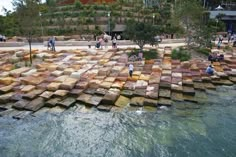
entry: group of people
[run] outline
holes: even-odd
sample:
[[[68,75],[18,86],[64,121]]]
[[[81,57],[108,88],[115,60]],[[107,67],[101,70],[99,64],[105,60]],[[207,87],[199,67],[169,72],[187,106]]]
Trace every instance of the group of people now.
[[[0,42],[6,42],[6,36],[5,35],[1,35],[0,33]]]
[[[222,54],[217,54],[216,52],[212,52],[214,53],[209,54],[208,59],[208,61],[214,62],[219,61],[223,61],[224,59],[224,55]]]
[[[222,54],[217,54],[216,52],[212,52],[214,53],[209,54],[208,59],[208,61],[212,62],[210,63],[216,62],[220,62],[224,60],[224,55]],[[206,71],[206,73],[210,75],[214,75],[215,72],[214,67],[211,63],[207,68]]]
[[[99,47],[103,48],[104,45],[105,47],[106,48],[109,41],[111,37],[105,33],[101,36],[97,38],[99,39],[96,39],[97,42],[96,43],[95,48],[101,48]],[[112,44],[112,48],[117,48],[117,36],[115,36],[117,35],[113,36],[111,40]],[[92,42],[88,41],[88,47],[91,48],[91,43]]]

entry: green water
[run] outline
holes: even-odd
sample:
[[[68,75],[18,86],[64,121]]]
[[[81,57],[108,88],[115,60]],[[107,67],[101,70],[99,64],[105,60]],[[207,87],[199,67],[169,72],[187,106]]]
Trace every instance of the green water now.
[[[30,116],[21,120],[15,120],[11,118],[5,117],[0,118],[0,157],[236,157],[236,87],[220,87],[215,91],[208,91],[207,94],[199,93],[197,95],[201,103],[197,104],[189,103],[175,103],[172,108],[165,110],[158,110],[153,112],[139,111],[137,112],[127,108],[122,111],[106,113],[93,110],[85,113],[78,110],[75,111],[72,109],[59,114],[53,113],[45,113],[39,114],[35,117]]]

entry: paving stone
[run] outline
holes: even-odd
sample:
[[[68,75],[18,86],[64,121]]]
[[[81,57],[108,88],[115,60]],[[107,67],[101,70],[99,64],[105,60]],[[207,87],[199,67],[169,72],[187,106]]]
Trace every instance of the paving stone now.
[[[24,109],[32,111],[35,111],[33,112],[37,111],[44,106],[44,99],[41,97],[39,97],[31,101],[27,104],[26,105],[24,108]]]
[[[46,99],[49,99],[53,96],[54,92],[49,91],[45,91],[39,96],[44,98]]]
[[[133,96],[140,96],[145,97],[146,95],[146,89],[137,89],[133,92]]]
[[[204,83],[198,82],[194,82],[194,89],[198,90],[205,91],[205,88]]]
[[[228,80],[223,79],[225,80],[222,79],[220,80],[212,80],[212,83],[215,85],[228,85],[229,86],[234,84],[234,83]]]
[[[24,67],[16,69],[10,71],[10,76],[17,77],[18,77],[23,73],[30,70],[31,69],[27,67]]]
[[[93,95],[86,103],[87,105],[98,106],[102,100],[104,98],[101,96],[97,96]]]
[[[131,98],[133,95],[133,91],[129,90],[124,90],[121,92],[121,96],[122,95],[126,97]]]
[[[53,76],[59,77],[59,76],[63,75],[63,71],[57,70],[55,71],[54,71],[50,74]]]
[[[3,93],[7,93],[13,90],[13,86],[11,85],[7,85],[9,86],[4,86],[0,88],[0,93],[2,94]]]
[[[82,93],[77,99],[77,101],[84,103],[86,103],[91,99],[92,95],[88,94],[86,94]]]
[[[55,91],[58,90],[61,84],[60,82],[53,82],[47,85],[47,90],[51,91]]]
[[[217,88],[211,83],[204,83],[205,88],[207,89],[211,89],[215,90]]]
[[[44,90],[42,89],[36,89],[29,92],[30,93],[25,94],[22,96],[23,98],[32,100],[33,99],[37,96],[44,92]]]
[[[32,85],[37,85],[43,82],[45,79],[44,77],[38,77],[30,76],[26,76],[28,77],[21,78],[21,82],[25,83],[23,84]]]
[[[171,76],[161,76],[161,82],[164,82],[171,83]]]
[[[57,103],[58,105],[63,107],[68,108],[75,104],[76,100],[76,99],[72,97],[68,97],[63,100]]]
[[[194,85],[192,80],[183,80],[182,83],[183,86],[193,87]]]
[[[236,77],[234,77],[230,76],[229,79],[231,81],[234,83],[236,83]]]
[[[159,89],[171,89],[171,84],[166,82],[160,82],[159,87]]]
[[[167,89],[159,89],[159,97],[170,98],[171,96],[171,90]]]
[[[100,85],[99,87],[102,88],[109,89],[112,85],[114,83],[110,82],[103,81]]]
[[[67,90],[71,90],[75,85],[77,81],[77,79],[73,78],[66,78],[66,80],[65,81],[61,83],[59,88],[62,89]]]
[[[109,105],[113,105],[118,98],[120,94],[120,90],[116,89],[109,89],[108,91],[103,98],[101,102],[101,104]]]
[[[163,106],[171,106],[172,104],[172,100],[164,98],[159,98],[158,103],[158,105]]]
[[[186,101],[193,102],[194,103],[198,103],[197,99],[193,96],[189,95],[185,95],[184,93],[183,97],[185,102]]]
[[[157,107],[157,100],[151,99],[149,99],[145,98],[143,102],[144,107],[145,106],[148,106]]]
[[[0,83],[5,85],[9,85],[13,83],[15,80],[13,77],[3,77],[5,78],[0,78]]]
[[[94,94],[100,95],[103,96],[107,93],[108,90],[104,88],[99,88],[95,90]]]
[[[73,89],[69,91],[69,95],[72,96],[79,96],[81,94],[83,94],[81,93],[85,90],[81,89]]]
[[[183,94],[187,95],[191,95],[194,96],[195,95],[195,91],[193,87],[183,86]]]
[[[120,95],[116,102],[115,103],[116,106],[121,107],[125,107],[126,106],[130,103],[130,99],[124,96]]]
[[[133,106],[143,106],[144,100],[146,98],[142,97],[133,97],[130,102],[130,105]]]
[[[20,90],[23,92],[29,92],[35,89],[35,86],[31,85],[27,85],[25,86]]]
[[[20,100],[15,103],[14,103],[12,107],[19,110],[25,109],[23,108],[31,101],[23,99],[21,100]]]
[[[176,92],[172,92],[171,95],[171,100],[176,101],[183,101],[184,100],[183,95],[182,93]]]
[[[130,90],[134,90],[135,88],[135,82],[131,81],[127,81],[124,86],[124,89]]]
[[[88,87],[89,83],[86,81],[81,81],[83,82],[78,82],[75,86],[75,88],[82,89],[86,89]]]
[[[11,92],[1,95],[0,96],[0,103],[4,103],[9,102],[9,101],[14,94],[13,92]]]
[[[137,80],[137,82],[135,84],[135,89],[146,89],[148,84],[148,82],[143,80]]]
[[[114,105],[100,105],[96,108],[100,111],[109,112],[113,106]]]
[[[48,99],[50,100],[46,101],[45,106],[50,107],[55,107],[57,104],[58,103],[61,101],[61,98],[51,98],[53,99]]]
[[[89,94],[93,95],[95,93],[96,89],[97,88],[88,88],[83,91],[85,94]]]
[[[58,90],[54,92],[53,96],[65,97],[67,95],[68,91],[66,90]]]

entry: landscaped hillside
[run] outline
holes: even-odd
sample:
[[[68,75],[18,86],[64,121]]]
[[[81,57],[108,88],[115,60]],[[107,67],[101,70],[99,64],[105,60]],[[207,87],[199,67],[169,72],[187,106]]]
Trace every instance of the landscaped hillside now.
[[[42,27],[44,30],[45,34],[51,35],[80,34],[88,33],[89,34],[95,34],[99,32],[106,32],[112,34],[116,33],[120,33],[125,30],[125,25],[128,20],[133,19],[137,21],[141,21],[155,25],[159,25],[163,27],[167,26],[167,19],[170,18],[170,12],[171,4],[167,3],[160,7],[145,7],[142,2],[130,3],[122,2],[98,4],[89,4],[83,5],[77,1],[72,5],[68,5],[51,7],[49,6],[42,14]]]

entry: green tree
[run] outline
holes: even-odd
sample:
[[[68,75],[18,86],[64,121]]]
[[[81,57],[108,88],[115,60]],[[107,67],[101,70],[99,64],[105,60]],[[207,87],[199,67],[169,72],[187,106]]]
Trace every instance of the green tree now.
[[[16,10],[16,14],[17,18],[20,28],[22,35],[24,35],[26,37],[29,44],[30,54],[30,61],[32,65],[32,53],[31,48],[32,38],[35,34],[36,36],[37,29],[39,25],[38,20],[39,22],[39,1],[35,0],[14,0],[13,3],[14,6]]]
[[[136,43],[140,48],[141,49],[143,49],[143,46],[146,44],[153,44],[155,40],[154,39],[155,36],[157,32],[157,28],[155,26],[142,22],[138,22],[131,20],[133,21],[128,21],[126,25],[125,36]]]
[[[201,21],[203,14],[204,11],[201,5],[198,0],[190,0],[192,1],[186,0],[178,0],[176,6],[175,5],[174,16],[175,20],[179,22],[179,25],[183,26],[185,30],[186,41],[188,46],[190,46],[191,43],[194,43],[193,37],[195,32],[198,30],[198,26],[200,26],[202,21]]]

